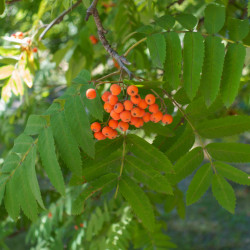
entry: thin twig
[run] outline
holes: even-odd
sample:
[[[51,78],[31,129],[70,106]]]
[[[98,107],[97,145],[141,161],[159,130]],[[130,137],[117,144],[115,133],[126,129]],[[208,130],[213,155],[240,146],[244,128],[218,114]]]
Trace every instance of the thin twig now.
[[[106,33],[107,35],[107,31],[104,28],[101,21],[98,11],[96,7],[98,0],[93,0],[92,4],[90,6],[87,11],[86,18],[86,20],[88,20],[90,15],[92,15],[94,19],[96,25],[99,38],[99,39],[101,42],[106,51],[110,54],[110,56],[116,60],[120,66],[120,68],[127,72],[127,73],[131,79],[132,75],[132,72],[124,65],[129,65],[131,64],[123,55],[121,56],[113,49],[107,40],[105,36]]]
[[[129,53],[129,52],[139,45],[141,43],[147,40],[147,37],[146,37],[142,39],[137,42],[130,47],[124,54],[125,58]]]
[[[55,19],[50,23],[42,33],[39,38],[39,40],[42,40],[45,35],[54,25],[58,24],[63,20],[65,15],[66,15],[78,6],[82,1],[83,0],[79,0],[69,8],[62,13]]]
[[[120,74],[120,70],[118,71],[116,71],[102,77],[96,80],[96,81],[100,81],[110,77],[112,76],[119,75]]]

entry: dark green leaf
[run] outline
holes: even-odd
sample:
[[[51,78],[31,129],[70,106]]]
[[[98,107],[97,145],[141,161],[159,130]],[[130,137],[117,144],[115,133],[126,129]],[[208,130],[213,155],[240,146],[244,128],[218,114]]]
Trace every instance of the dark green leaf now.
[[[229,35],[230,39],[234,40],[235,41],[239,41],[245,38],[247,35],[249,31],[249,20],[245,19],[246,20],[234,19],[236,18],[231,18],[228,20],[228,24],[227,27],[229,31]]]
[[[214,159],[229,162],[240,162],[238,163],[245,162],[250,162],[250,145],[246,144],[236,143],[211,143],[206,146],[206,148],[208,152]]]
[[[238,93],[239,88],[240,84],[240,80],[242,73],[245,58],[246,54],[246,48],[241,44],[230,44],[228,47],[227,54],[226,52],[225,60],[222,77],[221,86],[221,93],[224,104],[228,107],[233,103]]]
[[[181,68],[182,54],[180,39],[177,33],[173,32],[168,32],[166,35],[166,56],[164,70],[165,70],[164,75],[164,79],[168,81],[173,88],[176,89],[179,87],[180,83]]]
[[[168,15],[163,15],[165,16],[162,16],[159,18],[155,20],[157,24],[158,25],[164,29],[166,30],[170,30],[174,25],[175,24],[175,20],[172,16]]]
[[[84,70],[81,71],[77,76],[77,77],[72,80],[73,83],[80,84],[86,84],[86,85],[90,83],[88,81],[92,80],[91,79],[91,77],[90,72],[84,69]]]
[[[124,176],[123,176],[120,181],[119,189],[121,193],[131,206],[137,216],[142,222],[145,227],[151,232],[153,232],[155,227],[155,221],[153,209],[148,198],[142,189],[133,181],[128,177]]]
[[[205,12],[205,16],[204,25],[208,33],[214,34],[220,31],[224,25],[225,19],[225,7],[217,4],[210,4],[206,7]]]
[[[39,133],[41,130],[46,124],[46,120],[39,115],[33,115],[29,116],[27,124],[25,129],[24,132],[25,133],[29,135],[34,135],[39,134]]]
[[[58,191],[63,195],[65,194],[65,187],[62,173],[58,162],[56,156],[54,142],[52,131],[51,127],[47,127],[42,130],[39,135],[38,140],[38,148],[44,168],[51,182]]]
[[[5,8],[5,0],[0,0],[0,14],[1,16],[4,12]]]
[[[202,71],[201,84],[201,90],[204,96],[207,106],[209,106],[213,103],[217,96],[219,92],[221,77],[223,68],[224,58],[224,46],[221,42],[221,39],[217,37],[208,36],[205,40],[205,55],[203,67]]]
[[[186,199],[187,205],[190,205],[196,202],[202,197],[209,187],[211,183],[212,179],[212,174],[213,174],[210,163],[206,163],[208,164],[203,165],[196,173],[193,178],[188,188],[187,193]]]
[[[232,187],[223,177],[218,174],[214,174],[213,176],[212,183],[212,191],[214,196],[220,205],[231,213],[234,213],[235,207],[236,199],[234,191]]]
[[[166,44],[165,39],[163,34],[154,34],[152,35],[147,37],[147,45],[149,49],[151,57],[153,63],[156,67],[163,68],[164,60],[165,62],[166,50]]]
[[[249,174],[246,173],[230,165],[220,162],[215,162],[214,165],[219,174],[228,179],[236,183],[244,185],[250,185],[250,181]]]
[[[200,83],[201,74],[203,62],[204,54],[204,48],[203,39],[202,35],[198,32],[189,32],[185,34],[184,40],[183,59],[184,63],[183,68],[183,75],[184,87],[189,98],[192,100],[195,96],[198,90]]]
[[[182,13],[184,14],[180,14],[175,17],[178,22],[185,28],[189,30],[191,30],[196,26],[197,22],[197,18],[191,14],[186,14]]]
[[[229,116],[227,117],[210,120],[200,123],[196,128],[199,134],[204,137],[207,138],[217,138],[227,136],[231,136],[237,134],[239,134],[250,130],[250,116],[239,115],[237,116]]]
[[[1,174],[0,177],[0,205],[1,207],[2,200],[4,196],[6,183],[7,183],[8,177],[7,175]]]

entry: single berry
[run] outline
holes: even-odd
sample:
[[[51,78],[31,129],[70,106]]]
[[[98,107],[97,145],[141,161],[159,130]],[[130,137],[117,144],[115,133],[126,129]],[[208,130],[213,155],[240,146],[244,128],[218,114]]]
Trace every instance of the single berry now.
[[[52,213],[50,211],[48,214],[48,218],[52,218]]]
[[[79,229],[77,225],[74,225],[74,229],[77,230]]]
[[[118,133],[117,132],[116,130],[113,130],[108,137],[108,139],[115,139],[116,138]]]
[[[79,226],[83,228],[84,226],[83,222],[82,224],[81,222]]]
[[[116,113],[113,109],[110,113],[110,116],[115,120],[119,120],[120,118],[120,113]]]
[[[107,136],[107,137],[111,135],[113,132],[114,131],[111,127],[107,126],[103,128],[102,131],[103,135]]]
[[[126,110],[132,110],[133,106],[133,104],[130,100],[126,100],[126,102],[125,100],[123,104],[125,109]]]
[[[102,132],[95,132],[94,135],[95,139],[99,140],[103,140],[107,138],[106,137],[105,134],[104,136]]]
[[[115,68],[116,67],[118,69],[120,69],[120,66],[118,62],[113,58],[113,63]]]
[[[139,117],[141,117],[141,118],[145,115],[146,111],[144,109],[140,109],[140,112]]]
[[[122,103],[116,103],[114,107],[114,111],[118,113],[121,113],[124,109],[124,107]]]
[[[97,44],[98,40],[94,35],[91,35],[89,38],[92,44],[95,44],[93,45]]]
[[[105,102],[104,105],[104,110],[108,113],[110,113],[113,109],[115,107],[107,102]]]
[[[128,95],[133,96],[137,95],[138,93],[138,88],[136,86],[132,85],[130,85],[127,89],[127,91]]]
[[[143,121],[147,123],[148,122],[150,121],[151,114],[147,112],[146,112],[143,117]]]
[[[156,123],[162,120],[163,115],[161,111],[159,111],[157,112],[152,114],[150,118],[151,121],[155,123]]]
[[[131,98],[130,98],[132,103],[136,105],[138,105],[140,101],[141,100],[140,95],[133,95],[135,96],[131,96]]]
[[[112,84],[110,88],[111,93],[114,95],[119,95],[121,92],[121,87],[117,84]]]
[[[96,122],[95,122],[91,124],[91,129],[93,132],[97,132],[101,131],[101,127],[100,123]]]
[[[108,103],[112,104],[110,105],[115,105],[118,101],[118,97],[116,95],[112,95],[112,94],[108,96]]]
[[[141,99],[138,105],[138,107],[140,107],[142,109],[146,109],[148,105],[144,99]]]
[[[109,122],[109,127],[113,128],[111,129],[116,129],[118,126],[118,121],[113,119],[112,118]]]
[[[96,93],[95,89],[90,88],[90,90],[89,88],[86,92],[86,96],[88,99],[92,99],[96,98]]]
[[[24,37],[23,32],[16,32],[15,34],[16,38],[21,39]]]
[[[120,121],[118,125],[118,128],[122,131],[124,132],[128,130],[129,126],[129,124],[125,122],[121,121]]]
[[[155,103],[155,96],[152,94],[148,94],[147,96],[146,94],[145,100],[148,105],[151,105]]]
[[[123,122],[130,122],[131,118],[131,113],[128,111],[124,111],[120,113],[120,117]]]
[[[133,108],[131,111],[131,115],[134,117],[140,117],[141,109],[137,107]]]
[[[164,124],[171,124],[173,120],[173,117],[169,114],[165,114],[164,116],[163,114],[162,121]]]
[[[151,113],[155,113],[159,111],[159,106],[155,103],[149,106],[149,110]]]
[[[138,118],[138,120],[136,124],[135,125],[136,128],[138,128],[142,127],[144,123],[142,118]]]
[[[139,121],[139,118],[137,117],[133,117],[132,115],[131,119],[130,124],[135,126],[135,123],[136,125]]]
[[[34,53],[37,53],[38,50],[37,47],[34,47],[33,50]]]
[[[102,96],[103,97],[101,97],[104,102],[108,102],[108,96],[112,94],[108,91],[105,91]]]

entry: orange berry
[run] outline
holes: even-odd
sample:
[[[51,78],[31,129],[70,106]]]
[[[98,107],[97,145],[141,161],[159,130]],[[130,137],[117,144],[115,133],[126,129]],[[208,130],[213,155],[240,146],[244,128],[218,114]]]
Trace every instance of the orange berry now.
[[[74,229],[77,230],[78,230],[78,226],[76,225],[74,225]]]
[[[92,34],[89,38],[91,42],[91,43],[95,45],[98,41],[98,39],[93,35]]]
[[[148,113],[145,113],[143,117],[143,121],[147,123],[148,122],[150,121],[151,114],[147,112]]]
[[[132,103],[138,105],[140,101],[141,100],[140,95],[133,95],[135,96],[131,96],[131,98],[130,98]]]
[[[156,123],[162,120],[163,115],[161,111],[159,111],[157,112],[152,114],[150,118],[151,121],[155,123]]]
[[[133,96],[137,95],[138,93],[138,88],[136,86],[132,85],[130,85],[127,89],[127,91],[128,95]]]
[[[145,100],[148,105],[151,105],[155,103],[155,96],[152,94],[148,94],[147,96],[146,94]]]
[[[79,226],[83,228],[84,226],[84,224],[82,222]]]
[[[21,39],[24,37],[23,33],[21,32],[16,32],[15,34],[16,38]]]
[[[112,104],[110,105],[115,105],[118,101],[118,97],[116,95],[112,95],[112,94],[108,96],[108,103]]]
[[[116,113],[113,109],[110,113],[110,116],[115,120],[119,120],[120,118],[120,113]]]
[[[94,138],[98,140],[102,140],[106,139],[106,138],[105,134],[104,136],[102,132],[95,132],[94,134]]]
[[[149,106],[149,110],[151,113],[155,113],[159,111],[159,106],[155,103]]]
[[[143,117],[146,112],[144,109],[140,109],[140,112],[139,117]]]
[[[133,108],[131,111],[131,115],[134,117],[140,117],[141,111],[141,109],[137,107]]]
[[[120,113],[120,117],[123,122],[129,122],[131,119],[131,113],[128,111],[124,111]]]
[[[148,105],[144,99],[141,99],[138,105],[138,107],[140,107],[142,109],[146,109]]]
[[[113,132],[107,137],[110,139],[115,139],[116,138],[118,133],[117,132],[116,130],[111,131]]]
[[[105,102],[104,105],[104,110],[108,113],[110,113],[113,109],[115,107],[107,102]]]
[[[95,122],[91,124],[91,129],[93,132],[97,132],[101,131],[101,127],[100,123],[96,122]]]
[[[122,103],[116,103],[114,107],[114,111],[118,113],[121,113],[124,109],[124,107]]]
[[[112,118],[109,122],[109,127],[113,128],[111,129],[116,129],[118,126],[118,121],[113,119]]]
[[[118,69],[120,69],[120,66],[117,61],[113,58],[113,63],[115,68],[116,67]]]
[[[132,110],[133,106],[133,104],[130,100],[126,100],[126,102],[125,100],[123,104],[125,109],[126,110]]]
[[[171,124],[173,120],[173,117],[169,114],[165,114],[164,116],[163,114],[162,121],[164,124]]]
[[[118,128],[122,131],[124,132],[128,130],[129,126],[129,124],[125,122],[121,121],[120,121],[118,125]]]
[[[103,97],[101,97],[104,102],[108,102],[108,96],[112,94],[108,91],[105,91],[102,96]]]
[[[37,53],[38,50],[37,47],[34,47],[33,50],[34,53]]]
[[[111,93],[114,95],[119,95],[121,92],[121,87],[117,84],[112,84],[110,88]]]
[[[137,129],[138,128],[142,127],[144,123],[142,118],[138,118],[138,119],[137,123],[134,125]]]
[[[52,213],[50,211],[48,214],[48,218],[52,218]]]
[[[96,98],[96,93],[95,89],[90,88],[90,90],[89,88],[86,92],[86,96],[88,99],[92,99]]]
[[[102,134],[108,137],[109,136],[113,133],[114,130],[110,127],[109,126],[105,126],[102,130]]]

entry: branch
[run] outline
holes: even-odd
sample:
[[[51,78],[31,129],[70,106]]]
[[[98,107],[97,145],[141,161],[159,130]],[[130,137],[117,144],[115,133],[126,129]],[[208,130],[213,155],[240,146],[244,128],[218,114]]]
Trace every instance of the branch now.
[[[180,5],[186,0],[178,0],[176,1],[175,1],[169,4],[166,8],[168,9],[172,6],[177,3]]]
[[[123,55],[121,56],[113,49],[107,40],[105,36],[106,33],[107,35],[107,31],[103,28],[100,17],[98,11],[96,7],[98,0],[93,0],[92,4],[90,6],[87,11],[86,18],[86,22],[89,18],[91,14],[92,15],[94,19],[96,25],[99,38],[99,39],[101,42],[106,51],[110,54],[110,56],[116,60],[120,66],[121,70],[122,70],[126,71],[130,79],[132,76],[132,72],[124,65],[129,65],[131,64]]]
[[[54,25],[58,24],[63,20],[65,15],[66,15],[78,6],[82,1],[83,0],[78,0],[76,3],[62,13],[55,19],[50,23],[42,33],[39,38],[39,41],[42,40],[45,35]]]

